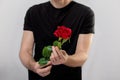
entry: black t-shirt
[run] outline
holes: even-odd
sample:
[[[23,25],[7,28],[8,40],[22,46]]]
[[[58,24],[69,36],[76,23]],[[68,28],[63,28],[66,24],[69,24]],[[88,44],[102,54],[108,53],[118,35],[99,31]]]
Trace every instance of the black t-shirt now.
[[[27,30],[32,31],[34,36],[35,49],[34,53],[35,51],[34,59],[37,61],[42,57],[41,52],[44,46],[51,45],[52,45],[53,41],[57,40],[53,33],[57,28],[57,26],[61,26],[63,25],[72,29],[72,35],[70,39],[70,44],[69,41],[65,43],[62,47],[68,54],[69,55],[71,55],[75,53],[76,46],[78,37],[79,34],[83,34],[94,33],[94,14],[92,10],[88,7],[77,2],[73,1],[63,8],[58,9],[58,8],[53,7],[49,0],[48,2],[43,3],[35,5],[29,8],[29,9],[26,14],[25,19],[24,26],[24,30]],[[29,80],[80,80],[82,79],[81,72],[81,67],[70,67],[63,65],[56,65],[58,66],[53,66],[51,71],[50,75],[47,76],[43,78],[44,77],[39,76],[35,73],[29,70]]]

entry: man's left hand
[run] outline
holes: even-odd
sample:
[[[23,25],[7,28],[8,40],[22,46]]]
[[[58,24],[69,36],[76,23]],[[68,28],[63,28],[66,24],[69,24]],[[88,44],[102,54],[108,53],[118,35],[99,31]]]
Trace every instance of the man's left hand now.
[[[64,64],[67,62],[69,56],[66,52],[65,50],[60,50],[58,47],[52,46],[52,52],[50,58],[51,61],[53,65],[57,65]]]

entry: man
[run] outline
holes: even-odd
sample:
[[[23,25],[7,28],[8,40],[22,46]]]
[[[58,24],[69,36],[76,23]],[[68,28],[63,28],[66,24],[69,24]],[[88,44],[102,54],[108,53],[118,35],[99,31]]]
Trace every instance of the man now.
[[[22,42],[20,52],[20,57],[21,61],[25,67],[29,70],[29,80],[82,80],[81,75],[81,68],[83,64],[84,64],[88,57],[88,52],[92,39],[92,38],[94,31],[94,14],[92,10],[88,7],[86,6],[71,0],[50,0],[50,1],[36,5],[32,6],[27,12],[25,17],[24,30]],[[53,34],[53,33],[57,28],[57,26],[62,26],[60,25],[64,25],[72,29],[72,35],[70,41],[72,42],[66,42],[63,46],[63,50],[59,50],[58,47],[52,46],[52,52],[50,57],[50,61],[43,67],[44,66],[39,65],[37,61],[42,57],[41,52],[44,46],[50,45],[56,39]],[[33,48],[35,44],[35,54],[33,58]]]

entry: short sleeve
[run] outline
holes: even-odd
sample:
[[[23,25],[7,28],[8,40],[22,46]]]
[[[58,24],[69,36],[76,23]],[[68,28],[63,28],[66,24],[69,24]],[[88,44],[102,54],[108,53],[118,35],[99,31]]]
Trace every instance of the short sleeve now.
[[[24,25],[23,30],[26,30],[33,31],[33,28],[34,24],[33,26],[34,23],[32,19],[33,19],[32,15],[33,16],[32,12],[33,10],[32,9],[34,8],[30,7],[27,11],[24,19]]]
[[[79,32],[79,34],[86,34],[91,33],[95,33],[94,29],[95,19],[94,13],[89,7],[89,10],[88,10],[83,22],[83,23]]]

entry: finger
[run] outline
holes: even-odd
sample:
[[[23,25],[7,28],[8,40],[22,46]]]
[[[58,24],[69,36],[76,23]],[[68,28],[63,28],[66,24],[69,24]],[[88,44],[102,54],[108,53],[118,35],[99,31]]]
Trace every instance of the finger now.
[[[45,77],[45,75],[43,74],[38,74],[42,77]]]
[[[49,72],[45,73],[46,75],[46,76],[50,74],[50,70]]]
[[[63,51],[63,55],[67,55],[65,50],[61,50],[62,53]]]
[[[44,77],[50,74],[50,71],[45,73],[39,74],[39,75],[43,77]]]
[[[66,58],[68,55],[65,50],[61,50],[61,51],[63,54],[64,59],[66,59]]]
[[[47,67],[42,69],[41,72],[44,73],[49,72],[51,70],[52,66],[47,66]]]
[[[55,65],[56,59],[55,61],[54,56],[52,52],[50,59],[53,65]]]
[[[55,47],[53,45],[52,47],[54,58],[56,61],[59,60],[58,53],[56,51]]]
[[[54,56],[52,52],[50,59],[52,63],[52,65],[56,65],[58,62],[58,61],[54,59]]]
[[[44,73],[42,73],[46,76],[50,74],[50,71]]]
[[[60,49],[56,48],[56,52],[57,50],[60,58],[62,58],[58,61],[61,63],[58,64],[63,64],[65,61],[66,56],[62,55],[65,53],[61,52],[64,50],[58,50]]]
[[[61,50],[62,54],[63,52],[63,57],[69,56],[68,55],[65,50]]]
[[[56,51],[57,52],[60,59],[64,58],[62,53],[61,50],[60,51],[58,47],[55,47]]]
[[[48,67],[40,69],[37,70],[38,75],[39,74],[42,74],[50,71],[52,67],[53,66],[48,66]]]

